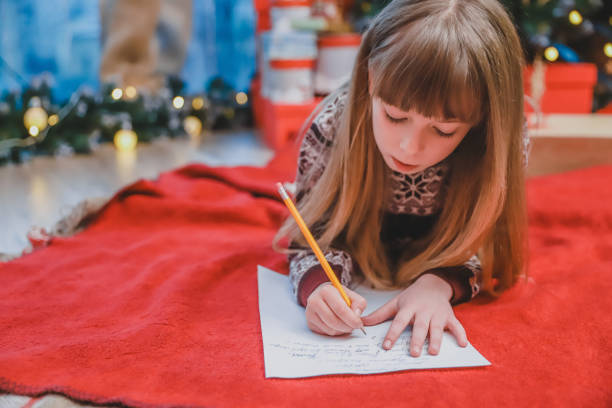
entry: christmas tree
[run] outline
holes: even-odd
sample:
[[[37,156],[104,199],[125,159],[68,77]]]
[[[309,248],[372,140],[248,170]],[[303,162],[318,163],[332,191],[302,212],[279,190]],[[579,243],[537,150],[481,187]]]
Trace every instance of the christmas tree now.
[[[594,92],[593,111],[603,108],[612,102],[612,1],[596,0],[500,0],[515,22],[519,34],[521,38],[527,63],[532,64],[536,61],[543,60],[550,64],[559,63],[592,63],[597,67],[598,77]],[[388,4],[391,0],[355,0],[349,17],[355,30],[361,32],[365,30],[374,16]]]
[[[594,93],[593,111],[602,108],[612,101],[612,2],[600,0],[503,0],[504,4],[515,20],[524,48],[527,62],[532,63],[542,57],[548,64],[563,63],[578,63],[583,62],[595,64],[598,71],[598,78]]]

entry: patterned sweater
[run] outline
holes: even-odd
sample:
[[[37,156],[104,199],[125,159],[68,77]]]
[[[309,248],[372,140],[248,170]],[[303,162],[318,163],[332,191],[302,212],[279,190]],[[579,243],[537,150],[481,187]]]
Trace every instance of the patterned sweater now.
[[[439,163],[415,174],[403,174],[387,168],[391,183],[384,203],[385,209],[380,235],[391,266],[396,265],[404,249],[413,241],[425,235],[434,225],[442,207],[443,199],[443,185],[449,170],[448,158]],[[329,103],[319,113],[304,136],[299,154],[297,174],[295,184],[295,197],[298,202],[303,198],[322,175],[329,156],[336,132],[338,120],[343,110],[348,92],[345,88]],[[304,249],[296,254],[290,254],[290,283],[292,291],[300,305],[305,306],[309,295],[321,284],[329,280],[311,249]],[[450,302],[454,305],[468,301],[475,297],[479,292],[481,284],[481,270],[479,258],[475,254],[465,264],[454,267],[440,268],[424,272],[435,274],[449,283],[453,290]],[[323,253],[343,285],[350,287],[359,271],[359,267],[350,254],[345,251],[332,248]],[[529,140],[525,127],[523,134],[525,164],[526,164]]]

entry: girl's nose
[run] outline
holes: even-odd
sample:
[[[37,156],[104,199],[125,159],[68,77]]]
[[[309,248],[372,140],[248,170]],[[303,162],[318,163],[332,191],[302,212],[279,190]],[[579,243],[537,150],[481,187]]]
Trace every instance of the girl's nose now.
[[[403,136],[400,142],[399,146],[401,151],[402,151],[407,155],[416,155],[422,152],[423,146],[422,139],[423,139],[421,130],[414,129],[410,132],[406,132]]]

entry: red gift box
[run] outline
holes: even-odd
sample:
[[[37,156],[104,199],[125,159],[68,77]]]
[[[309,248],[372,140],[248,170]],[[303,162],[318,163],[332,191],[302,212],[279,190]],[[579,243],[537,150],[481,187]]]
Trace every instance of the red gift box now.
[[[540,100],[540,108],[543,113],[590,113],[592,110],[593,98],[593,91],[597,78],[597,69],[595,65],[588,63],[556,63],[545,65],[545,90]],[[533,66],[527,66],[524,71],[524,89],[526,95],[531,95],[531,78],[534,71]],[[526,104],[526,112],[534,112],[529,104]]]

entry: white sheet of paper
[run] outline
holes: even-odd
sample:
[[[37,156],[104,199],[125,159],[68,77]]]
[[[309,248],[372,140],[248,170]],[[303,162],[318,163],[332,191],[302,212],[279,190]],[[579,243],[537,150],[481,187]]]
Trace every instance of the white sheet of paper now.
[[[265,372],[266,378],[295,378],[334,374],[369,374],[414,369],[485,366],[491,364],[470,344],[464,348],[458,345],[453,335],[448,332],[444,332],[440,353],[434,356],[427,353],[427,340],[425,343],[420,357],[413,357],[408,354],[412,327],[407,328],[390,351],[386,351],[380,347],[391,322],[385,322],[375,326],[366,327],[367,335],[358,330],[341,337],[330,337],[314,333],[308,328],[303,308],[297,304],[290,291],[288,277],[258,265],[258,280],[259,306],[264,350]],[[373,290],[362,285],[354,290],[364,296],[368,303],[364,315],[378,308],[399,292]]]

